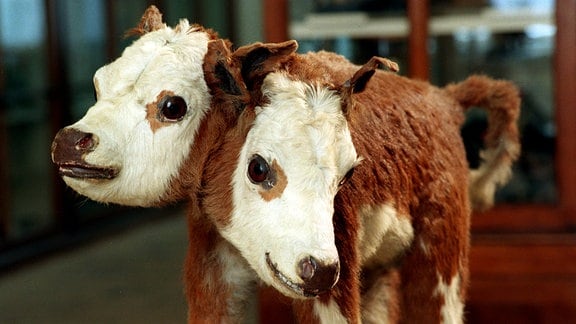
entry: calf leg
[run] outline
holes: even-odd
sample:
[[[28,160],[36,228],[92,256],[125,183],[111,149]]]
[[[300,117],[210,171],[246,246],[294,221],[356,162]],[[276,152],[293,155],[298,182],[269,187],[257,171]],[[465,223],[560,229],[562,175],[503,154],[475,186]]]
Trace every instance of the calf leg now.
[[[374,270],[363,269],[363,276],[362,285],[363,289],[362,296],[362,323],[368,324],[391,323],[397,323],[399,319],[398,293],[400,278],[398,271],[394,270],[390,270],[372,269]]]
[[[403,323],[462,323],[465,294],[468,278],[469,224],[469,215],[466,201],[452,206],[450,210],[436,209],[423,207],[429,213],[421,213],[413,215],[415,220],[414,225],[416,235],[410,250],[402,262],[400,271],[401,277],[400,293],[401,317]]]

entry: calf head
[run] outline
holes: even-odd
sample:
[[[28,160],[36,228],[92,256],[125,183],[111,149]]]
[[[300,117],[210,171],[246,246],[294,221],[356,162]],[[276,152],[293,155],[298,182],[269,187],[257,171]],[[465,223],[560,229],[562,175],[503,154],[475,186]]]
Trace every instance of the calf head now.
[[[330,290],[339,278],[339,256],[336,248],[333,223],[334,197],[359,161],[347,123],[351,94],[362,91],[377,65],[373,60],[343,85],[320,84],[313,80],[303,80],[280,69],[271,71],[261,67],[270,61],[287,59],[280,54],[276,57],[270,57],[270,44],[257,44],[238,49],[232,56],[232,62],[238,62],[236,69],[242,77],[240,85],[226,88],[247,89],[254,103],[247,106],[239,117],[237,127],[228,135],[223,147],[214,157],[204,173],[203,207],[216,224],[221,234],[236,247],[262,280],[286,295],[295,298],[314,297]]]
[[[52,158],[65,182],[78,193],[100,202],[139,206],[156,205],[159,201],[180,198],[167,196],[167,192],[182,163],[188,156],[198,128],[209,107],[210,95],[204,78],[202,65],[210,40],[216,37],[213,33],[198,26],[191,25],[184,19],[174,28],[167,27],[162,21],[160,12],[152,6],[145,12],[139,25],[132,32],[142,35],[113,62],[98,69],[93,78],[97,101],[79,121],[62,129],[56,136],[52,145]]]

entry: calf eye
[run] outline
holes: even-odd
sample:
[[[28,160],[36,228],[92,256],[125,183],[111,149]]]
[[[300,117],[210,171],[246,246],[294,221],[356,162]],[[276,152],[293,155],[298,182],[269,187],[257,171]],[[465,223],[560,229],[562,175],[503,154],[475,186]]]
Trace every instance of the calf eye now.
[[[267,180],[270,172],[270,168],[268,164],[264,158],[259,155],[254,155],[250,161],[248,167],[248,175],[251,181],[256,184],[260,184]]]
[[[160,114],[163,121],[178,121],[183,118],[187,111],[187,105],[185,101],[182,97],[176,96],[165,96],[158,104]]]

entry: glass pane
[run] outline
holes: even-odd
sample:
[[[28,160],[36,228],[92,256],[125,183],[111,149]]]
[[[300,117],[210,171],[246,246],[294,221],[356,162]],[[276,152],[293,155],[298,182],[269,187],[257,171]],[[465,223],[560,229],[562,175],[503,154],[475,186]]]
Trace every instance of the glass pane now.
[[[105,56],[105,29],[106,23],[104,9],[104,1],[95,1],[68,1],[64,2],[63,10],[65,35],[66,53],[67,77],[70,86],[72,119],[75,121],[82,117],[88,108],[94,104],[94,91],[92,79],[93,75],[98,68],[108,62]]]
[[[512,179],[505,187],[497,192],[496,198],[498,202],[520,203],[518,202],[553,203],[557,200],[554,171],[555,126],[553,105],[552,58],[554,48],[553,1],[506,1],[492,1],[490,6],[458,6],[459,1],[442,1],[442,5],[433,7],[435,21],[438,25],[443,21],[452,20],[456,23],[450,32],[439,32],[433,36],[430,43],[432,68],[431,78],[433,83],[443,85],[449,82],[461,80],[474,73],[486,74],[492,77],[511,80],[520,87],[522,98],[522,111],[519,125],[522,136],[522,155],[515,165]],[[482,134],[485,129],[485,118],[481,113],[471,113],[462,132],[468,149],[471,166],[478,165],[478,150],[482,145]],[[476,21],[480,23],[474,26],[470,21]]]
[[[147,7],[147,1],[141,0],[126,0],[124,1],[113,1],[112,4],[113,12],[112,17],[108,17],[113,21],[115,27],[116,39],[110,40],[116,43],[116,50],[117,52],[112,59],[114,59],[121,55],[122,51],[133,42],[134,38],[132,37],[123,37],[124,33],[136,26]]]
[[[88,109],[93,105],[95,100],[94,96],[93,75],[98,68],[107,63],[105,38],[106,34],[105,1],[85,0],[81,1],[63,1],[59,17],[59,22],[62,30],[67,31],[62,36],[65,40],[65,71],[69,89],[70,118],[69,123],[73,123],[83,117]],[[108,213],[117,208],[99,204],[80,196],[76,196],[75,200],[66,202],[74,206],[74,222],[78,222]],[[62,181],[60,178],[55,181]]]
[[[45,95],[47,89],[46,66],[44,2],[40,0],[2,0],[0,4],[0,46],[2,50],[1,66],[4,82],[3,96],[6,121],[8,161],[2,161],[7,164],[9,185],[8,238],[19,238],[47,228],[52,221],[51,209],[50,128],[46,106]]]
[[[405,1],[349,0],[319,0],[313,1],[295,0],[289,2],[290,20],[290,38],[296,39],[299,43],[299,52],[304,53],[310,51],[326,50],[338,53],[358,64],[362,64],[375,55],[386,57],[392,59],[400,65],[401,74],[407,72],[408,47],[406,39],[407,25]]]

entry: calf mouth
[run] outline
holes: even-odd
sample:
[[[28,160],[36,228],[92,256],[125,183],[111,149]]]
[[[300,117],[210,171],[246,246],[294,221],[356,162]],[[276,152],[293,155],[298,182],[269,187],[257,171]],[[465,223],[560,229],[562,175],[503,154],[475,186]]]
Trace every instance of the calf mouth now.
[[[84,163],[69,162],[65,163],[58,163],[58,171],[60,175],[72,178],[81,179],[108,179],[106,180],[114,179],[119,173],[119,169],[111,167],[101,167]]]
[[[308,298],[318,297],[321,291],[314,290],[314,291],[306,289],[304,285],[299,283],[296,283],[292,281],[278,269],[276,264],[271,260],[270,254],[268,251],[266,254],[266,262],[269,268],[273,274],[275,279],[291,291],[295,293],[300,296]]]

